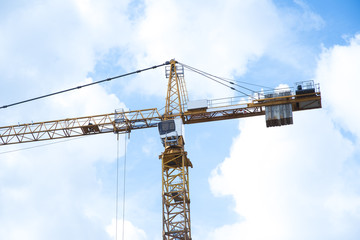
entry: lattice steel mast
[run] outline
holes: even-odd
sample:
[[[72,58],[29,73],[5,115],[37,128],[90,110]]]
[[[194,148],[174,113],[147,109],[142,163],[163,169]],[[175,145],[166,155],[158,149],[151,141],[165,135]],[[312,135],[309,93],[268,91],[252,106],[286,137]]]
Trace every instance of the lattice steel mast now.
[[[162,193],[163,215],[163,239],[166,240],[178,239],[191,240],[190,211],[189,178],[189,167],[192,167],[192,162],[187,158],[187,153],[184,149],[184,140],[182,127],[183,123],[183,118],[181,118],[183,111],[182,104],[186,103],[187,99],[186,87],[185,86],[183,69],[181,65],[176,65],[176,61],[172,60],[169,67],[166,70],[166,75],[168,78],[168,84],[164,120],[159,128],[165,128],[166,133],[161,136],[163,144],[165,148],[164,152],[159,157],[162,162]]]

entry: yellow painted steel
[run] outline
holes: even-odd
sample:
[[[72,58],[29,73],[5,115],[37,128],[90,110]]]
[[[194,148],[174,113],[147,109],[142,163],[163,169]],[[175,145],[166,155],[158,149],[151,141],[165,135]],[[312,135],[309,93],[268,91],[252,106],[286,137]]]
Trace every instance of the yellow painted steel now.
[[[225,105],[226,104],[212,108],[188,111],[184,112],[184,124],[190,124],[214,121],[248,117],[256,116],[265,115],[265,106],[271,106],[285,104],[291,104],[293,112],[300,111],[321,108],[322,106],[321,99],[321,95],[320,91],[314,93],[310,94],[298,95],[294,95],[271,98],[255,99],[251,101],[245,103],[237,104],[238,103]]]
[[[178,136],[175,142],[168,142],[164,139],[164,144],[165,150],[159,157],[162,163],[162,192],[163,214],[163,240],[176,240],[180,239],[187,240],[191,240],[190,207],[189,182],[189,175],[188,168],[192,167],[192,163],[187,157],[187,153],[184,149],[184,141],[183,136]],[[188,100],[187,97],[185,82],[183,78],[183,74],[179,73],[177,68],[176,61],[171,60],[170,63],[169,75],[164,120],[167,120],[181,117],[184,122],[183,111],[183,104]]]
[[[167,91],[164,118],[166,120],[174,118],[174,116],[178,116],[182,114],[183,112],[183,104],[187,102],[188,100],[187,92],[185,82],[183,76],[183,72],[181,73],[180,74],[177,70],[176,60],[171,60],[170,62],[169,77]]]
[[[189,185],[189,167],[192,167],[192,162],[187,158],[187,153],[184,149],[182,137],[180,135],[178,144],[175,146],[165,145],[165,150],[159,157],[162,162],[162,192],[163,214],[163,240],[182,239],[187,240],[191,240],[190,204]]]
[[[146,109],[117,113],[117,122],[115,121],[116,113],[107,114],[50,121],[22,124],[0,127],[0,145],[5,145],[63,138],[113,132],[126,132],[137,129],[156,127],[159,122],[166,118],[160,114],[156,108]],[[305,94],[300,96],[294,95],[284,97],[270,98],[255,100],[246,103],[218,106],[213,108],[181,112],[170,115],[168,111],[168,118],[183,117],[184,124],[189,124],[222,120],[265,115],[265,106],[269,106],[292,103],[292,111],[298,111],[321,108],[321,92],[316,92],[313,94]],[[179,106],[182,104],[175,103]]]
[[[113,132],[128,132],[132,130],[145,128],[156,127],[158,122],[162,121],[162,116],[155,107],[151,109],[147,109],[123,112],[98,115],[91,116],[50,121],[15,125],[11,126],[0,127],[0,145],[8,145],[12,144],[39,141],[65,138]]]
[[[156,127],[158,122],[165,119],[156,108],[146,109],[117,113],[119,121],[115,122],[115,117],[116,113],[107,114],[50,121],[22,124],[0,127],[0,145],[5,145],[63,138],[113,132],[125,132],[137,129]],[[222,105],[213,108],[188,111],[181,113],[168,114],[168,118],[183,117],[184,124],[189,124],[239,118],[257,116],[265,114],[265,107],[268,106],[292,103],[292,111],[298,111],[321,108],[321,92],[315,92],[315,94],[307,94],[299,96],[294,95],[283,97],[259,99],[260,100],[253,100],[247,103]]]

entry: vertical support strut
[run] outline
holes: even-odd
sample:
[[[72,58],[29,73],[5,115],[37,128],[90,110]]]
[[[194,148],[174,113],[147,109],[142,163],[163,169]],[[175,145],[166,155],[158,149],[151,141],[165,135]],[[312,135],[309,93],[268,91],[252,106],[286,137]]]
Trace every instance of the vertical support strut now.
[[[163,240],[191,240],[190,213],[189,177],[189,167],[192,167],[192,162],[187,158],[187,153],[184,149],[182,137],[181,135],[179,138],[179,145],[166,146],[164,152],[159,157],[162,161],[162,184],[163,220]]]
[[[184,149],[184,140],[181,130],[179,133],[176,128],[173,114],[183,113],[183,106],[187,101],[187,93],[184,78],[183,67],[177,65],[175,60],[171,60],[170,65],[166,70],[166,76],[168,79],[168,86],[166,98],[166,103],[164,117],[164,121],[169,120],[173,120],[174,128],[170,133],[169,131],[170,125],[164,129],[162,139],[165,150],[159,157],[162,162],[162,192],[163,214],[163,240],[191,240],[190,213],[189,178],[188,166],[192,167],[192,162],[187,158],[187,153]]]
[[[183,104],[186,104],[188,102],[188,98],[186,86],[184,78],[184,71],[183,66],[178,64],[175,60],[170,60],[170,66],[166,66],[166,76],[169,80],[168,81],[168,85],[166,99],[165,112],[164,116],[166,120],[172,118],[171,115],[178,113],[182,113],[184,109],[183,108]]]

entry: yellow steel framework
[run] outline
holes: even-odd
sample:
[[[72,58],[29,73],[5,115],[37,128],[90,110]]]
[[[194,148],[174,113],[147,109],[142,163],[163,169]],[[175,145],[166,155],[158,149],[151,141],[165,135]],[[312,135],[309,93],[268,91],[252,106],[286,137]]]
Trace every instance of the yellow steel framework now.
[[[191,240],[190,215],[190,206],[189,183],[189,173],[188,168],[193,166],[187,156],[187,152],[184,149],[183,138],[179,137],[177,145],[172,145],[166,144],[164,152],[159,157],[162,161],[162,190],[163,212],[163,239],[178,239]]]
[[[85,117],[70,118],[59,120],[16,125],[3,127],[0,127],[0,145],[6,145],[18,143],[22,143],[55,139],[81,136],[86,135],[115,132],[127,132],[132,130],[152,127],[156,127],[158,122],[163,118],[156,108],[151,109],[147,109],[98,115]]]
[[[132,111],[118,111],[114,113],[41,122],[0,127],[0,145],[6,145],[82,136],[113,132],[117,133],[140,129],[155,127],[162,121],[181,118],[184,124],[189,124],[264,115],[266,107],[286,104],[290,104],[293,111],[298,111],[321,108],[321,94],[318,84],[312,92],[306,92],[300,95],[293,93],[287,96],[269,97],[263,94],[251,99],[242,99],[228,98],[209,101],[207,107],[198,109],[187,109],[186,104],[188,100],[183,71],[173,59],[165,72],[168,79],[168,86],[166,100],[165,112],[162,116],[156,108],[145,109]],[[184,136],[179,136],[171,141],[164,140],[164,151],[159,157],[162,162],[162,191],[163,213],[163,240],[177,239],[191,240],[189,180],[189,167],[193,167],[184,148]]]
[[[162,162],[162,192],[163,214],[163,239],[166,240],[178,239],[191,240],[190,215],[189,177],[188,166],[192,167],[192,163],[187,157],[187,153],[184,149],[184,138],[181,136],[177,136],[169,143],[165,138],[164,143],[165,150],[159,157]],[[170,60],[169,74],[165,74],[169,77],[168,84],[164,120],[167,120],[175,118],[180,118],[180,114],[184,113],[181,105],[187,101],[186,87],[183,77],[183,69],[179,69],[174,60]]]
[[[81,136],[85,135],[115,132],[125,132],[138,129],[156,127],[159,122],[165,119],[156,108],[147,109],[105,114],[84,117],[70,118],[65,119],[41,122],[21,124],[0,127],[0,145],[5,145],[30,142]],[[266,106],[278,105],[291,102],[293,111],[300,111],[321,108],[321,94],[319,89],[314,93],[301,95],[301,97],[294,95],[283,97],[256,99],[242,104],[234,103],[230,104],[226,103],[213,107],[209,107],[207,110],[203,109],[192,111],[186,111],[182,113],[173,114],[172,117],[184,116],[184,124],[189,124],[214,121],[247,117],[264,115]]]
[[[187,92],[185,83],[184,78],[184,71],[182,65],[177,65],[175,60],[170,60],[170,66],[166,66],[166,77],[168,77],[168,85],[166,99],[165,112],[164,116],[165,120],[174,118],[174,116],[184,112],[182,107],[188,100]]]

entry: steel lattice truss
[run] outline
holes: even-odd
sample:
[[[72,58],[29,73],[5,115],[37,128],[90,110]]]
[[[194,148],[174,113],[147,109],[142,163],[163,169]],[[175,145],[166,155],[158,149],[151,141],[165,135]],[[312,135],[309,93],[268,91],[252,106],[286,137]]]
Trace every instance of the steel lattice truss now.
[[[165,117],[155,108],[146,109],[123,112],[119,112],[92,116],[64,119],[51,121],[22,124],[0,127],[0,145],[5,145],[55,139],[95,134],[114,132],[128,132],[132,130],[155,127]],[[290,103],[293,107],[293,111],[298,111],[319,108],[321,108],[321,96],[319,91],[317,93],[309,95],[305,95],[300,98],[295,95],[289,96],[285,99],[281,98],[254,100],[246,104],[238,104],[219,106],[211,108],[194,111],[187,111],[181,114],[174,114],[173,117],[184,117],[184,124],[189,124],[247,117],[256,116],[265,114],[265,107],[278,104]]]
[[[153,127],[156,127],[158,122],[160,122],[162,118],[156,107],[152,109],[148,109],[99,115],[85,117],[64,119],[60,120],[41,122],[26,124],[21,124],[10,126],[0,128],[0,144],[4,145],[47,140],[80,136],[94,134],[114,132],[127,132],[131,130]]]
[[[163,239],[169,240],[178,239],[191,240],[190,215],[189,179],[188,168],[193,166],[187,156],[187,152],[185,152],[182,144],[171,147],[167,147],[160,157],[162,161],[162,169],[163,175],[162,180],[163,184]]]

